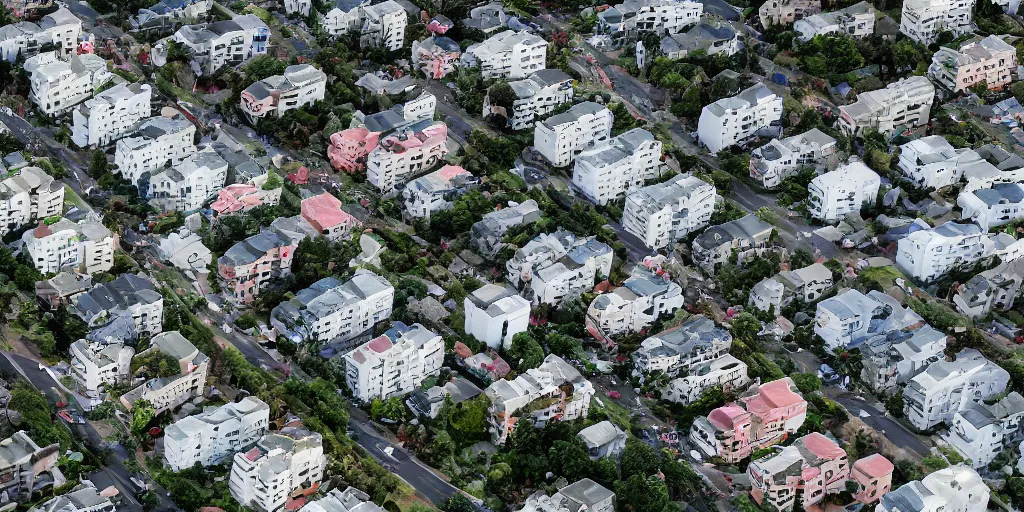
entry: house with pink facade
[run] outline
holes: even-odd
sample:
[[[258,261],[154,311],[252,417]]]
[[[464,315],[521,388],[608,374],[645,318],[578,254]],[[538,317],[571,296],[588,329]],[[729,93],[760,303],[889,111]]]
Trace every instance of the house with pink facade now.
[[[363,170],[365,167],[366,157],[377,145],[381,132],[375,132],[363,127],[345,129],[330,136],[330,144],[328,148],[328,156],[333,167],[339,171],[343,170],[351,173]]]
[[[454,72],[461,56],[461,48],[457,42],[447,37],[431,37],[423,40],[412,42],[412,61],[426,76],[436,80],[442,78],[448,74]]]
[[[325,237],[332,241],[337,241],[351,234],[354,229],[358,228],[362,224],[356,218],[342,209],[342,201],[329,193],[324,193],[301,200],[300,214],[309,224]]]
[[[328,148],[328,156],[335,169],[352,173],[365,169],[367,156],[377,146],[382,134],[389,133],[422,120],[433,119],[436,106],[436,97],[426,91],[420,96],[401,105],[396,105],[390,109],[371,115],[365,115],[357,111],[354,117],[360,125],[332,134]]]
[[[253,302],[261,291],[272,281],[286,276],[291,273],[292,258],[300,240],[272,228],[237,243],[225,252],[218,260],[218,275],[226,296],[234,302],[245,304]]]
[[[853,496],[858,501],[865,504],[871,504],[880,500],[882,496],[891,490],[894,467],[893,463],[883,456],[877,453],[857,460],[852,466],[850,478],[857,486],[857,491]]]
[[[751,496],[758,504],[780,512],[793,510],[799,496],[802,510],[808,510],[820,503],[830,494],[837,494],[845,490],[850,471],[846,452],[832,439],[820,433],[813,432],[795,441],[793,445],[785,447],[771,455],[751,462],[748,467],[751,486]]]
[[[405,182],[407,178],[431,170],[448,152],[448,130],[446,124],[440,121],[424,120],[395,131],[380,141],[367,157],[367,180],[385,194],[393,192],[397,185]]]
[[[990,89],[1001,89],[1012,81],[1016,74],[1018,66],[1016,48],[1004,40],[1004,36],[991,35],[984,37],[976,36],[960,43],[942,47],[933,55],[933,59],[928,71],[929,79],[954,94],[964,91],[977,84],[983,83]]]
[[[797,391],[796,384],[788,377],[764,384],[750,390],[734,402],[718,408],[706,416],[697,418],[692,424],[689,436],[690,440],[706,458],[720,458],[729,463],[736,462],[750,455],[756,450],[780,443],[801,427],[806,417],[807,403]]]
[[[277,187],[267,187],[269,174],[265,174],[252,179],[247,183],[238,183],[226,186],[219,191],[217,198],[210,206],[218,218],[224,216],[244,212],[261,205],[275,205],[279,204],[282,191],[281,181],[279,177],[276,178]]]

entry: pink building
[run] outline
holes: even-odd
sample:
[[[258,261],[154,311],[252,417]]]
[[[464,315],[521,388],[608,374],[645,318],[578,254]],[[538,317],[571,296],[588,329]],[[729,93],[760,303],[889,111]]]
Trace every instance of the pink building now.
[[[782,442],[788,435],[796,432],[804,422],[806,415],[807,403],[797,391],[796,385],[788,377],[761,385],[758,389],[750,391],[738,401],[713,410],[708,416],[696,419],[691,427],[690,439],[706,457],[719,457],[728,462],[736,462],[748,456],[756,450]]]
[[[806,510],[823,501],[828,494],[836,494],[844,490],[850,473],[846,452],[831,439],[815,431],[799,439],[793,444],[770,456],[751,462],[748,468],[752,489],[750,494],[758,504],[767,505],[777,511],[788,511],[794,508],[798,495],[802,495],[801,507]]]
[[[261,205],[275,205],[279,203],[282,190],[281,186],[268,190],[263,187],[267,180],[267,175],[263,175],[249,183],[242,183],[229,185],[219,190],[217,199],[211,204],[211,209],[215,212],[217,217],[234,214],[240,212],[244,212]]]
[[[434,167],[448,152],[448,130],[446,124],[440,121],[423,120],[393,132],[379,142],[377,147],[367,156],[367,180],[385,194],[390,193],[409,176],[420,174]]]
[[[875,503],[891,489],[894,466],[887,458],[879,454],[874,454],[858,460],[852,465],[851,478],[857,485],[858,490],[853,497],[858,501],[867,504]]]
[[[434,35],[443,35],[455,25],[450,19],[443,15],[437,14],[432,18],[427,26],[427,31]]]
[[[440,79],[450,73],[454,72],[461,55],[461,49],[458,43],[448,37],[433,37],[413,42],[411,50],[413,64],[421,69],[426,76],[435,79]]]
[[[336,241],[349,235],[352,231],[360,226],[360,222],[353,216],[342,210],[342,202],[330,193],[325,192],[319,195],[307,198],[301,201],[301,216],[319,232],[332,241]]]
[[[374,132],[362,127],[357,127],[344,130],[331,135],[328,150],[328,155],[333,167],[338,170],[342,170],[352,173],[365,169],[367,155],[377,146],[381,132]]]
[[[291,274],[291,262],[299,241],[274,230],[268,230],[235,244],[218,260],[218,273],[225,291],[232,300],[243,304],[253,302],[263,288],[273,280]]]

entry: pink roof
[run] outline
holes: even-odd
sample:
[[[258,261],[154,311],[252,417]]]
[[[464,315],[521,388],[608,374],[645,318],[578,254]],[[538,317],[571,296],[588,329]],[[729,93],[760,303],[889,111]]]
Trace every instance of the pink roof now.
[[[377,146],[380,132],[372,132],[362,127],[343,130],[331,135],[328,150],[328,155],[332,164],[336,169],[351,172],[364,168],[364,163],[358,160],[366,157],[373,148]]]
[[[242,210],[247,206],[256,206],[262,203],[256,187],[248,184],[232,184],[220,190],[218,194],[218,198],[211,204],[211,208],[219,214],[232,213]]]
[[[447,137],[447,126],[443,123],[437,123],[429,126],[422,131],[413,133],[402,132],[408,136],[402,138],[399,133],[391,135],[381,142],[382,147],[386,147],[393,144],[392,151],[398,151],[407,150],[419,147],[436,137]]]
[[[245,457],[250,461],[254,461],[258,459],[263,453],[257,448],[255,447],[246,452]]]
[[[714,426],[722,430],[730,430],[734,428],[735,421],[747,412],[744,409],[735,403],[731,403],[713,410],[708,416],[708,421]]]
[[[760,386],[759,391],[760,395],[767,405],[773,408],[779,408],[805,401],[800,395],[791,390],[786,379],[779,379]]]
[[[845,451],[841,448],[832,440],[818,432],[813,432],[802,438],[801,441],[805,448],[819,457],[825,459],[836,459],[846,455]]]
[[[386,335],[382,335],[370,341],[367,345],[368,348],[373,351],[379,353],[383,353],[387,351],[394,346],[392,342]]]
[[[885,457],[878,453],[859,459],[853,465],[854,468],[871,477],[878,477],[890,474],[894,471],[894,465]]]
[[[342,224],[352,224],[356,222],[353,216],[341,210],[342,202],[331,194],[325,193],[302,200],[301,205],[301,214],[306,220],[320,231],[326,230]]]
[[[470,175],[470,173],[460,166],[454,165],[446,165],[437,171],[437,175],[446,180],[450,181],[456,177],[466,175]]]

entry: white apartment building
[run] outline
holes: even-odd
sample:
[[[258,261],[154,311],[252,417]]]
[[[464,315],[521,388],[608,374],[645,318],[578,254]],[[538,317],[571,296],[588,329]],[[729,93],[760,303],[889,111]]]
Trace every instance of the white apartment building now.
[[[756,284],[751,290],[749,297],[749,305],[763,311],[772,311],[773,306],[776,314],[781,313],[782,309],[793,301],[798,300],[805,303],[811,303],[818,300],[834,286],[832,271],[820,263],[816,263],[799,269],[783,271]]]
[[[348,487],[343,491],[339,488],[332,489],[323,497],[306,503],[298,512],[386,512],[385,510],[372,502],[369,495],[353,487]]]
[[[945,31],[951,32],[957,37],[973,31],[973,20],[972,11],[976,0],[908,0],[903,3],[900,26],[900,31],[912,40],[925,45],[935,42],[939,33]]]
[[[846,8],[827,13],[816,14],[797,20],[794,24],[794,29],[799,35],[800,40],[806,42],[819,35],[841,35],[856,38],[863,38],[873,34],[875,21],[875,8],[868,3],[863,1]]]
[[[961,464],[931,473],[919,481],[912,481],[883,495],[876,508],[876,512],[987,512],[991,490],[974,469]]]
[[[771,189],[780,185],[782,181],[804,167],[829,168],[838,158],[837,140],[815,128],[802,134],[780,139],[773,139],[767,144],[756,149],[751,153],[750,164],[750,177],[759,181],[764,188]]]
[[[809,184],[808,210],[811,216],[826,223],[838,222],[851,213],[858,213],[865,205],[869,206],[875,204],[881,183],[881,178],[858,158],[851,156],[847,163],[832,171],[815,177]]]
[[[370,0],[336,0],[329,5],[331,10],[321,15],[321,25],[326,34],[332,37],[342,36],[346,34],[351,30],[361,29],[362,23],[362,8],[369,5]]]
[[[50,486],[57,487],[64,485],[65,479],[57,466],[57,462],[62,453],[58,442],[41,448],[24,430],[19,430],[9,437],[0,441],[0,474],[5,475],[0,485],[0,504],[10,510],[23,503],[30,501],[33,494],[37,489]]]
[[[29,508],[30,512],[113,512],[117,510],[111,498],[100,494],[101,490],[91,485],[83,484],[77,486],[70,492],[56,496],[36,507]]]
[[[774,226],[759,219],[756,215],[749,214],[741,218],[722,224],[709,227],[694,240],[691,253],[695,263],[713,274],[716,265],[728,263],[734,249],[736,251],[740,262],[749,255],[759,255],[768,249],[768,244]]]
[[[400,50],[404,44],[405,29],[408,23],[407,14],[404,8],[393,0],[388,0],[382,3],[362,7],[362,15],[363,21],[360,42],[361,47],[382,47],[392,51]]]
[[[185,417],[167,426],[165,430],[164,443],[164,466],[174,471],[180,471],[191,468],[197,463],[204,467],[218,464],[255,443],[266,434],[269,425],[270,407],[257,397],[247,396],[241,400],[216,407],[208,407],[199,414]]]
[[[680,327],[661,332],[644,340],[632,356],[635,371],[646,375],[658,372],[671,376],[692,374],[699,368],[727,354],[732,344],[733,338],[729,331],[716,325],[714,321],[701,314],[690,319]]]
[[[985,231],[976,224],[967,224],[950,221],[931,229],[916,231],[898,241],[896,264],[908,276],[922,283],[930,283],[941,277],[954,268],[972,265],[976,262],[991,255],[994,248]]]
[[[68,61],[60,59],[57,52],[45,52],[25,60],[24,69],[29,76],[30,90],[29,98],[45,115],[54,116],[70,109],[91,97],[98,88],[111,80],[113,75],[108,71],[106,61],[93,54],[76,55]]]
[[[984,38],[979,36],[959,44],[957,48],[943,46],[933,56],[932,62],[928,70],[929,77],[939,85],[955,94],[964,91],[977,84],[984,82],[989,89],[1000,89],[1009,84],[1017,72],[1018,62],[1015,48],[996,35],[990,35]]]
[[[909,142],[900,146],[898,165],[902,172],[904,177],[911,181],[918,187],[924,189],[939,189],[959,183],[963,174],[964,167],[960,164],[965,151],[957,151],[942,135],[930,135]]]
[[[685,0],[630,0],[615,7],[624,14],[625,31],[629,33],[652,32],[658,34],[675,34],[681,32],[687,27],[700,23],[704,10],[704,4],[695,1]]]
[[[940,436],[960,452],[972,467],[978,469],[986,466],[1005,450],[1016,444],[1019,439],[1021,421],[1024,416],[1024,397],[1014,391],[996,403],[988,404],[983,402],[970,404],[963,410],[956,412],[947,432]]]
[[[155,335],[151,340],[151,348],[139,354],[140,355],[153,351],[160,351],[178,360],[180,374],[170,377],[152,378],[120,397],[121,404],[130,411],[135,402],[141,399],[149,401],[153,406],[156,414],[173,409],[194,398],[204,396],[209,364],[209,358],[177,331],[168,331]]]
[[[676,283],[638,265],[633,270],[630,278],[626,279],[622,285],[609,292],[597,296],[589,306],[586,320],[588,327],[593,324],[606,336],[636,332],[648,327],[661,317],[672,315],[684,306],[684,299],[681,287]]]
[[[236,501],[244,507],[263,512],[276,512],[282,510],[290,497],[294,492],[312,493],[318,488],[325,474],[327,459],[324,453],[321,435],[301,428],[287,427],[281,430],[269,433],[262,437],[254,447],[245,452],[236,453],[233,459],[229,481],[229,490]]]
[[[385,194],[389,194],[410,175],[414,175],[434,167],[448,152],[448,129],[443,121],[433,121],[428,119],[397,130],[381,140],[375,148],[368,154],[366,164],[367,180]]]
[[[872,128],[883,134],[887,134],[899,126],[905,125],[914,128],[929,121],[932,101],[935,94],[935,87],[927,77],[919,76],[911,76],[890,84],[883,89],[861,93],[854,104],[840,106],[839,128],[847,135],[855,135],[867,128]]]
[[[588,478],[584,478],[574,483],[561,488],[558,492],[549,497],[542,491],[538,491],[528,497],[519,512],[614,512],[615,493]]]
[[[494,350],[510,347],[513,336],[518,333],[527,331],[529,326],[531,304],[510,287],[492,284],[487,284],[471,293],[464,300],[465,318],[464,331]]]
[[[142,120],[149,117],[151,113],[151,85],[139,83],[127,84],[122,83],[97,95],[80,106],[73,110],[72,140],[79,148],[105,146],[136,130]]]
[[[607,141],[582,150],[575,160],[572,179],[572,184],[592,202],[602,206],[637,191],[648,181],[659,176],[663,167],[662,158],[662,143],[654,138],[653,134],[643,128],[634,128]]]
[[[704,17],[700,23],[683,32],[667,35],[660,40],[659,47],[662,54],[670,59],[676,60],[684,58],[696,51],[702,51],[707,55],[719,55],[732,56],[740,51],[740,42],[735,29],[729,22],[721,18]]]
[[[563,167],[571,163],[576,156],[586,148],[608,140],[611,136],[613,121],[613,115],[607,107],[590,101],[574,105],[568,111],[548,118],[536,124],[534,136],[534,148],[555,167]]]
[[[546,56],[548,43],[540,37],[527,31],[518,32],[511,30],[506,30],[490,37],[483,42],[470,45],[461,56],[462,65],[470,67],[480,67],[483,79],[521,79],[546,67]]]
[[[97,219],[89,217],[76,223],[63,218],[49,225],[42,221],[37,228],[25,232],[22,237],[24,247],[37,269],[44,274],[54,273],[66,268],[80,270],[89,275],[110,270],[113,265],[113,234]]]
[[[550,234],[542,233],[518,250],[506,264],[507,278],[532,304],[549,304],[556,305],[583,292],[591,289],[599,276],[608,276],[612,265],[613,253],[610,247],[592,237],[578,237],[572,232],[560,230]]]
[[[160,211],[175,211],[190,212],[199,210],[208,199],[215,197],[224,186],[229,164],[211,147],[207,146],[183,160],[180,164],[152,175],[149,179],[147,196],[150,204]]]
[[[454,205],[453,200],[470,186],[480,182],[473,175],[460,166],[446,165],[440,169],[429,174],[413,180],[406,184],[402,192],[406,215],[412,218],[422,218],[429,219],[434,212],[450,209]]]
[[[536,201],[531,198],[524,202],[485,214],[482,219],[474,224],[470,230],[470,246],[478,253],[489,259],[493,259],[504,245],[503,236],[513,227],[531,224],[541,218],[542,214]]]
[[[367,404],[376,399],[385,399],[396,396],[402,396],[417,389],[425,378],[438,374],[443,363],[445,346],[442,337],[417,323],[410,326],[396,320],[391,328],[382,335],[344,354],[346,381],[355,398]]]
[[[106,385],[125,383],[130,376],[130,364],[135,352],[132,348],[119,343],[104,344],[86,340],[78,340],[69,347],[71,358],[70,370],[71,375],[79,386],[79,391],[91,399],[98,400]]]
[[[1011,261],[1004,261],[997,266],[973,276],[965,283],[955,288],[955,294],[952,300],[960,312],[973,319],[985,317],[992,311],[1005,311],[1012,308],[1020,293],[1021,286],[1024,281],[1024,259],[1018,258]]]
[[[912,379],[904,391],[905,413],[907,418],[914,427],[920,430],[928,430],[942,423],[950,424],[957,412],[966,410],[969,405],[979,403],[1003,392],[1009,383],[1010,377],[1007,371],[987,359],[975,349],[966,349],[958,353],[955,361],[936,361]]]
[[[0,182],[0,236],[41,219],[46,219],[63,213],[65,189],[63,183],[55,180],[38,167],[24,167],[9,173],[9,177]]]
[[[93,334],[107,326],[125,319],[133,328],[132,339],[142,335],[153,335],[162,331],[163,309],[163,297],[157,290],[153,283],[143,276],[125,273],[108,283],[98,284],[88,291],[72,298],[73,306],[70,310],[88,324]]]
[[[170,166],[177,166],[196,153],[197,147],[195,143],[196,127],[187,119],[181,116],[173,118],[158,116],[145,120],[133,136],[119,139],[115,146],[115,172],[130,182],[138,186],[143,173],[153,174],[157,170]]]
[[[39,28],[48,33],[52,42],[57,48],[57,53],[63,60],[68,60],[77,54],[79,39],[82,32],[82,21],[64,6],[60,6],[57,10],[43,17],[39,23]]]
[[[907,328],[923,321],[912,309],[903,307],[896,299],[884,293],[874,290],[864,294],[854,289],[849,289],[843,293],[822,301],[817,305],[814,326],[814,333],[823,339],[829,350],[839,347],[846,347],[877,335],[884,335]]]
[[[929,365],[945,357],[944,351],[947,345],[947,335],[927,324],[916,329],[895,331],[872,336],[859,345],[863,358],[862,380],[877,392],[884,392],[906,383]]]
[[[394,287],[384,278],[366,270],[360,270],[348,281],[343,283],[335,277],[321,279],[308,288],[301,291],[291,300],[283,302],[272,310],[269,321],[278,333],[297,343],[314,340],[328,342],[334,340],[347,341],[370,329],[378,322],[390,317],[395,293]]]
[[[574,96],[573,79],[561,69],[541,69],[521,80],[513,81],[508,83],[517,97],[512,106],[512,111],[508,112],[507,106],[491,104],[489,95],[484,98],[483,117],[502,111],[507,119],[507,127],[517,131],[532,128],[537,119],[549,115],[560,106],[571,102]]]
[[[285,0],[284,3],[285,12],[289,14],[297,13],[302,16],[308,16],[312,7],[312,0]]]
[[[721,99],[704,107],[698,121],[697,134],[701,144],[714,154],[725,148],[741,142],[753,136],[760,130],[778,123],[782,118],[783,100],[762,83],[758,83],[732,97]]]
[[[689,375],[671,380],[662,391],[662,397],[666,400],[680,403],[685,405],[697,401],[707,389],[717,386],[730,390],[742,390],[750,381],[747,372],[747,365],[730,354],[726,354],[721,357],[696,366]]]
[[[692,232],[707,226],[713,213],[717,197],[715,186],[693,176],[678,175],[665,182],[644,187],[629,194],[626,199],[622,221],[623,229],[643,241],[644,245],[652,249],[661,249],[669,246]]]
[[[817,0],[769,0],[762,4],[758,10],[761,26],[767,28],[773,25],[788,25],[793,23],[798,20],[821,11],[821,3]]]
[[[255,15],[249,14],[207,24],[189,25],[181,27],[172,37],[174,41],[187,47],[192,52],[190,66],[197,75],[204,76],[214,75],[221,67],[238,65],[256,56],[266,53],[270,29]],[[154,47],[154,54],[160,54],[161,49]]]
[[[1024,217],[1024,185],[1016,183],[998,183],[989,188],[981,189],[970,192],[962,192],[957,199],[957,203],[962,209],[961,220],[975,222],[984,232],[992,228],[1012,223]]]
[[[272,113],[279,117],[283,116],[287,111],[297,109],[324,99],[327,81],[327,75],[322,71],[308,64],[287,66],[283,75],[275,75],[253,83],[242,92],[240,100],[242,109],[252,121]]]

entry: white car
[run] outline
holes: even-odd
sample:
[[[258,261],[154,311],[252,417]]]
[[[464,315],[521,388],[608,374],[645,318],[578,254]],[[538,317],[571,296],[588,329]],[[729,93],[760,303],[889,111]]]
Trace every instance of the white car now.
[[[38,366],[39,371],[44,371],[46,370],[46,366],[42,363],[39,363]]]

